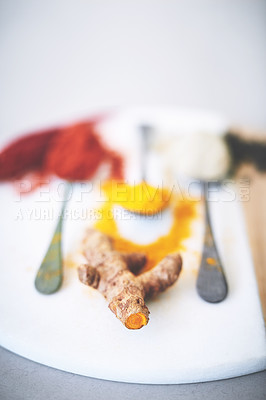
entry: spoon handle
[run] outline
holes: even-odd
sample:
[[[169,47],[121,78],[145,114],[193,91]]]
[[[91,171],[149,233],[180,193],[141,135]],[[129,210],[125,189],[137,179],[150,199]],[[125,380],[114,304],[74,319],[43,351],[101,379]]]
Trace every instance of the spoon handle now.
[[[143,182],[147,182],[147,156],[149,151],[150,143],[150,138],[152,129],[151,126],[143,124],[139,128],[141,136],[141,178]]]
[[[64,194],[64,198],[58,222],[51,241],[45,256],[37,273],[35,280],[35,287],[40,293],[47,294],[51,294],[57,291],[60,287],[62,283],[63,277],[62,253],[61,244],[61,237],[64,212],[66,206],[69,198],[69,193],[72,188],[71,184],[68,183]]]
[[[205,230],[203,252],[196,285],[199,296],[208,302],[217,303],[224,300],[228,291],[228,287],[223,269],[215,243],[211,225],[208,200],[208,182],[203,183],[205,210]]]

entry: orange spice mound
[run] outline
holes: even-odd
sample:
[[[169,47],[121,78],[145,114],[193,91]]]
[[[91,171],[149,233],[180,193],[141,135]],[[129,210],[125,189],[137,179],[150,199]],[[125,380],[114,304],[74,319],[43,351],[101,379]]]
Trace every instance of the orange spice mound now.
[[[108,200],[116,204],[120,205],[129,211],[140,214],[148,215],[152,215],[157,213],[165,208],[169,203],[171,196],[170,191],[164,188],[161,188],[149,185],[147,182],[142,182],[136,185],[128,185],[128,183],[111,180],[105,183],[102,187]]]
[[[111,219],[113,203],[109,201],[106,202],[99,211],[102,218],[95,223],[95,228],[104,233],[112,237],[114,249],[120,252],[132,252],[145,253],[147,258],[147,262],[143,269],[139,272],[141,273],[152,268],[168,254],[185,250],[183,242],[191,236],[191,225],[193,220],[197,214],[197,206],[198,202],[190,199],[179,199],[172,196],[173,216],[173,223],[168,234],[160,237],[153,243],[146,245],[137,244],[125,239],[119,234],[116,222],[113,217]]]

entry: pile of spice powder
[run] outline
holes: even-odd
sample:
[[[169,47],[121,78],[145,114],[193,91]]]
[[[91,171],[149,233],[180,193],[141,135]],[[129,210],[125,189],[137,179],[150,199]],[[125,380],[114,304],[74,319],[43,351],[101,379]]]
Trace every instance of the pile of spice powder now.
[[[36,181],[45,177],[54,176],[64,179],[74,181],[86,180],[93,178],[101,165],[106,163],[110,168],[110,178],[117,179],[123,179],[123,157],[119,154],[111,150],[100,138],[97,134],[96,130],[99,119],[96,118],[91,120],[74,124],[69,126],[51,129],[40,132],[29,134],[19,138],[5,148],[0,153],[0,181],[10,181],[23,178],[29,175]]]

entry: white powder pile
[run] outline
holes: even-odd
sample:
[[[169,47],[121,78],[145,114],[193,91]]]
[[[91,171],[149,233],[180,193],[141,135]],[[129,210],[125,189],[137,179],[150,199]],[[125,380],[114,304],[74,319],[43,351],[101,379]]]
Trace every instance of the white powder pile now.
[[[172,139],[171,141],[166,141],[163,146],[163,136],[161,136],[159,150],[163,157],[165,170],[175,175],[180,174],[193,178],[204,180],[218,180],[225,177],[230,167],[231,162],[231,158],[226,144],[222,137],[211,133],[196,133],[194,134],[182,135]]]

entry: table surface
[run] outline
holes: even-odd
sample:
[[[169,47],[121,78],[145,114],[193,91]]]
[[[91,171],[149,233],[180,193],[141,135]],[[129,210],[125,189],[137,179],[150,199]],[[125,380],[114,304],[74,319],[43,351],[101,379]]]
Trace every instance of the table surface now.
[[[245,216],[247,231],[253,259],[260,297],[264,320],[266,323],[266,245],[265,247],[266,239],[266,201],[265,203],[266,195],[266,174],[259,173],[249,166],[244,166],[239,172],[238,177],[247,177],[250,181],[249,201],[242,202]]]
[[[71,400],[77,398],[81,400],[93,399],[98,400],[105,400],[120,399],[127,400],[136,399],[140,400],[150,398],[157,400],[166,399],[200,400],[204,397],[207,400],[239,399],[244,400],[264,400],[266,392],[266,371],[231,379],[204,383],[173,385],[146,385],[122,383],[107,381],[91,378],[84,377],[54,369],[28,360],[14,354],[5,349],[0,348],[0,375],[2,378],[0,381],[0,398],[3,400],[45,400],[48,398],[55,400]]]

